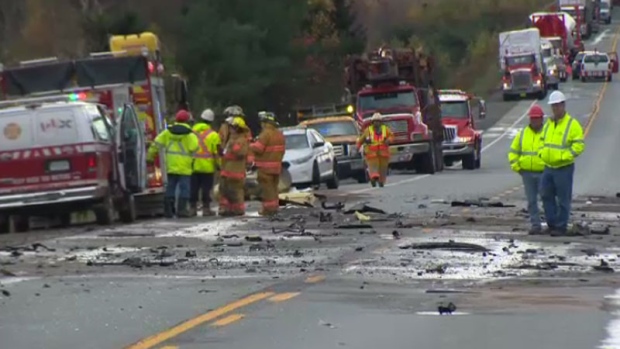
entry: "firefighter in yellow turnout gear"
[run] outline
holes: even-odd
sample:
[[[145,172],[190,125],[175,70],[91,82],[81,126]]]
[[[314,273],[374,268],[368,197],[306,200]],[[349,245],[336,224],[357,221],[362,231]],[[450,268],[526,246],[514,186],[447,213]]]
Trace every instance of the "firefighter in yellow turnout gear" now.
[[[192,171],[193,155],[199,148],[198,140],[188,123],[191,118],[190,114],[184,110],[180,110],[176,115],[175,120],[176,122],[158,135],[148,150],[147,158],[147,162],[152,163],[161,148],[165,149],[167,181],[164,203],[164,213],[166,217],[172,218],[175,211],[176,194],[177,186],[179,191],[179,195],[178,206],[176,211],[178,217],[188,217],[189,213],[187,210],[188,202],[190,198],[190,188]]]
[[[382,115],[376,112],[371,118],[372,124],[364,130],[357,142],[357,149],[363,147],[363,152],[365,157],[372,186],[376,188],[377,182],[381,188],[385,185],[390,159],[389,144],[393,139],[393,135],[389,128],[382,123]]]
[[[262,208],[259,214],[264,216],[277,214],[279,207],[278,184],[282,166],[282,161],[285,151],[285,138],[282,132],[277,128],[278,124],[273,113],[263,112],[259,114],[262,130],[257,139],[250,147],[255,157],[255,165],[258,171],[257,176],[261,191]]]
[[[201,196],[203,205],[202,210],[203,216],[211,216],[214,214],[210,207],[211,199],[210,195],[214,184],[214,176],[219,167],[219,158],[220,138],[218,134],[211,128],[211,124],[214,120],[214,112],[210,109],[205,109],[201,115],[201,120],[194,125],[193,131],[198,138],[199,144],[199,149],[194,155],[193,172],[192,176],[190,202],[190,216],[196,216],[199,196]]]
[[[249,130],[244,120],[240,118],[237,118],[232,121],[230,136],[223,153],[223,162],[220,174],[220,191],[219,214],[222,216],[240,216],[245,214],[245,207],[244,188],[246,173],[246,162],[249,149],[248,134]]]
[[[236,120],[241,120],[245,125],[245,115],[243,109],[239,106],[233,105],[226,108],[223,113],[226,117],[226,121],[220,128],[218,132],[220,137],[221,143],[225,146],[230,138],[231,134],[232,134],[231,129],[232,122]],[[254,160],[253,154],[249,151],[247,157],[247,165],[253,164]],[[248,142],[252,142],[251,141],[253,137],[251,132],[248,127],[246,134],[247,134]]]

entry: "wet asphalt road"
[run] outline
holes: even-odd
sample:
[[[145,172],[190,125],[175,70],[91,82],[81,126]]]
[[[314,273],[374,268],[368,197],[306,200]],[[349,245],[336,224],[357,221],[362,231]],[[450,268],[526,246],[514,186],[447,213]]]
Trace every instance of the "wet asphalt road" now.
[[[354,223],[353,215],[334,214],[330,221],[320,223],[315,210],[287,210],[281,223],[256,218],[170,222],[156,220],[106,229],[76,228],[68,232],[47,231],[40,234],[46,248],[0,252],[0,289],[9,292],[0,296],[0,349],[211,348],[375,348],[379,346],[391,348],[595,348],[606,340],[609,348],[620,348],[613,320],[615,286],[615,273],[591,273],[600,258],[618,269],[618,230],[613,226],[611,234],[562,239],[525,237],[520,181],[507,167],[506,153],[513,134],[528,121],[525,114],[532,101],[506,102],[488,102],[482,170],[465,171],[457,167],[437,175],[393,174],[387,187],[380,190],[357,184],[345,184],[338,193],[351,202],[363,200],[388,212],[405,212],[400,225],[393,219],[350,230],[336,225]],[[613,225],[618,218],[618,203],[586,203],[588,195],[615,195],[620,164],[617,106],[620,90],[616,81],[609,84],[569,82],[560,86],[569,99],[568,110],[588,131],[586,153],[578,160],[575,187],[577,199],[575,220],[592,220]],[[464,253],[402,249],[403,245],[451,239],[483,245],[487,250]],[[482,197],[517,203],[515,208],[488,209],[449,207],[434,200],[472,199]],[[595,41],[598,49],[613,47],[615,26]],[[457,304],[457,313],[451,316],[437,316],[437,302]],[[3,237],[3,247],[22,244],[24,237]],[[590,128],[585,127],[595,105],[597,110]],[[601,89],[606,93],[600,103],[596,103]],[[292,223],[298,224],[287,231],[278,231]],[[466,290],[455,294],[443,289]]]

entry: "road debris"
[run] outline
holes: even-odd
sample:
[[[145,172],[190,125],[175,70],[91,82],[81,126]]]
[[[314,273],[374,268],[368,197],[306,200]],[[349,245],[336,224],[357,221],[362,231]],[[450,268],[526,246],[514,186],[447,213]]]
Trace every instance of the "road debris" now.
[[[435,242],[419,243],[415,243],[404,245],[399,246],[400,249],[407,249],[430,250],[434,250],[441,249],[439,250],[458,251],[483,252],[489,252],[489,249],[483,246],[475,244],[467,243],[462,243],[451,240],[447,242]]]
[[[466,200],[464,201],[452,201],[451,203],[451,207],[487,207],[506,208],[517,207],[514,205],[508,205],[498,201],[496,202],[488,202],[480,200]]]
[[[455,304],[451,302],[447,303],[449,304],[440,303],[437,308],[439,315],[443,315],[445,314],[450,315],[454,312],[455,312],[457,308]]]
[[[8,297],[12,296],[10,295],[12,294],[8,291],[3,289],[1,290],[0,291],[0,292],[3,296]]]
[[[607,273],[612,273],[616,271],[614,269],[610,267],[608,262],[602,259],[601,259],[599,265],[593,267],[594,270]]]
[[[344,214],[353,214],[357,212],[362,213],[372,213],[383,214],[387,214],[387,212],[381,209],[362,203],[363,204],[356,204],[350,207],[346,208],[345,209]]]

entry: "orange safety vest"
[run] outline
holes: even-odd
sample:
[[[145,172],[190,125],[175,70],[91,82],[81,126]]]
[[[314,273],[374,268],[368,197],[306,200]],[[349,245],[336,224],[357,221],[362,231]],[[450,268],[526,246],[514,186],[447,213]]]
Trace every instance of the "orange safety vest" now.
[[[285,138],[282,132],[273,126],[270,125],[265,127],[259,136],[257,141],[251,144],[251,150],[253,151],[255,158],[254,162],[257,168],[265,173],[274,174],[280,174],[281,171],[282,161],[285,151]]]
[[[214,154],[209,150],[206,144],[206,141],[210,134],[214,132],[211,128],[200,133],[196,133],[197,138],[198,136],[199,144],[199,150],[194,154],[194,158],[205,159],[212,159],[214,158]]]
[[[366,158],[385,157],[389,157],[389,145],[384,141],[391,140],[392,135],[387,126],[383,125],[380,126],[380,133],[375,132],[375,129],[373,125],[370,125],[364,132],[358,141],[358,148],[364,140],[370,141],[370,144],[365,145],[364,152]]]

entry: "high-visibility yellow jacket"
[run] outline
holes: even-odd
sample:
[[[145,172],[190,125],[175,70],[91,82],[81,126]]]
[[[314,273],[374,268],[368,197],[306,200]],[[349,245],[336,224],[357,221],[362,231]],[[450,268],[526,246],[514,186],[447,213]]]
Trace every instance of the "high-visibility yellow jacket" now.
[[[529,126],[527,126],[516,135],[512,142],[511,148],[508,154],[508,159],[512,170],[518,172],[522,170],[534,172],[541,172],[544,170],[545,164],[538,156],[538,151],[543,144],[542,137],[542,130],[536,132]]]
[[[390,157],[389,148],[389,143],[393,141],[393,135],[389,128],[385,125],[381,125],[379,132],[375,132],[375,127],[372,125],[366,128],[357,140],[357,145],[358,149],[366,142],[364,146],[364,154],[366,158],[386,157]]]
[[[220,145],[220,139],[219,134],[212,129],[210,125],[202,122],[201,122],[194,125],[193,130],[197,137],[198,138],[199,148],[194,155],[193,171],[196,173],[214,173],[219,165],[218,145]]]
[[[159,134],[151,145],[148,150],[147,158],[150,162],[154,159],[161,147],[165,150],[167,173],[181,175],[191,175],[193,171],[192,165],[193,159],[193,155],[198,149],[198,140],[196,136],[189,125],[184,123],[175,123]]]
[[[560,168],[574,163],[576,157],[580,155],[585,149],[584,136],[582,128],[578,121],[566,113],[564,117],[558,121],[548,120],[545,125],[542,132],[542,137],[543,143],[538,152],[539,157],[542,159],[546,166],[553,168]]]

